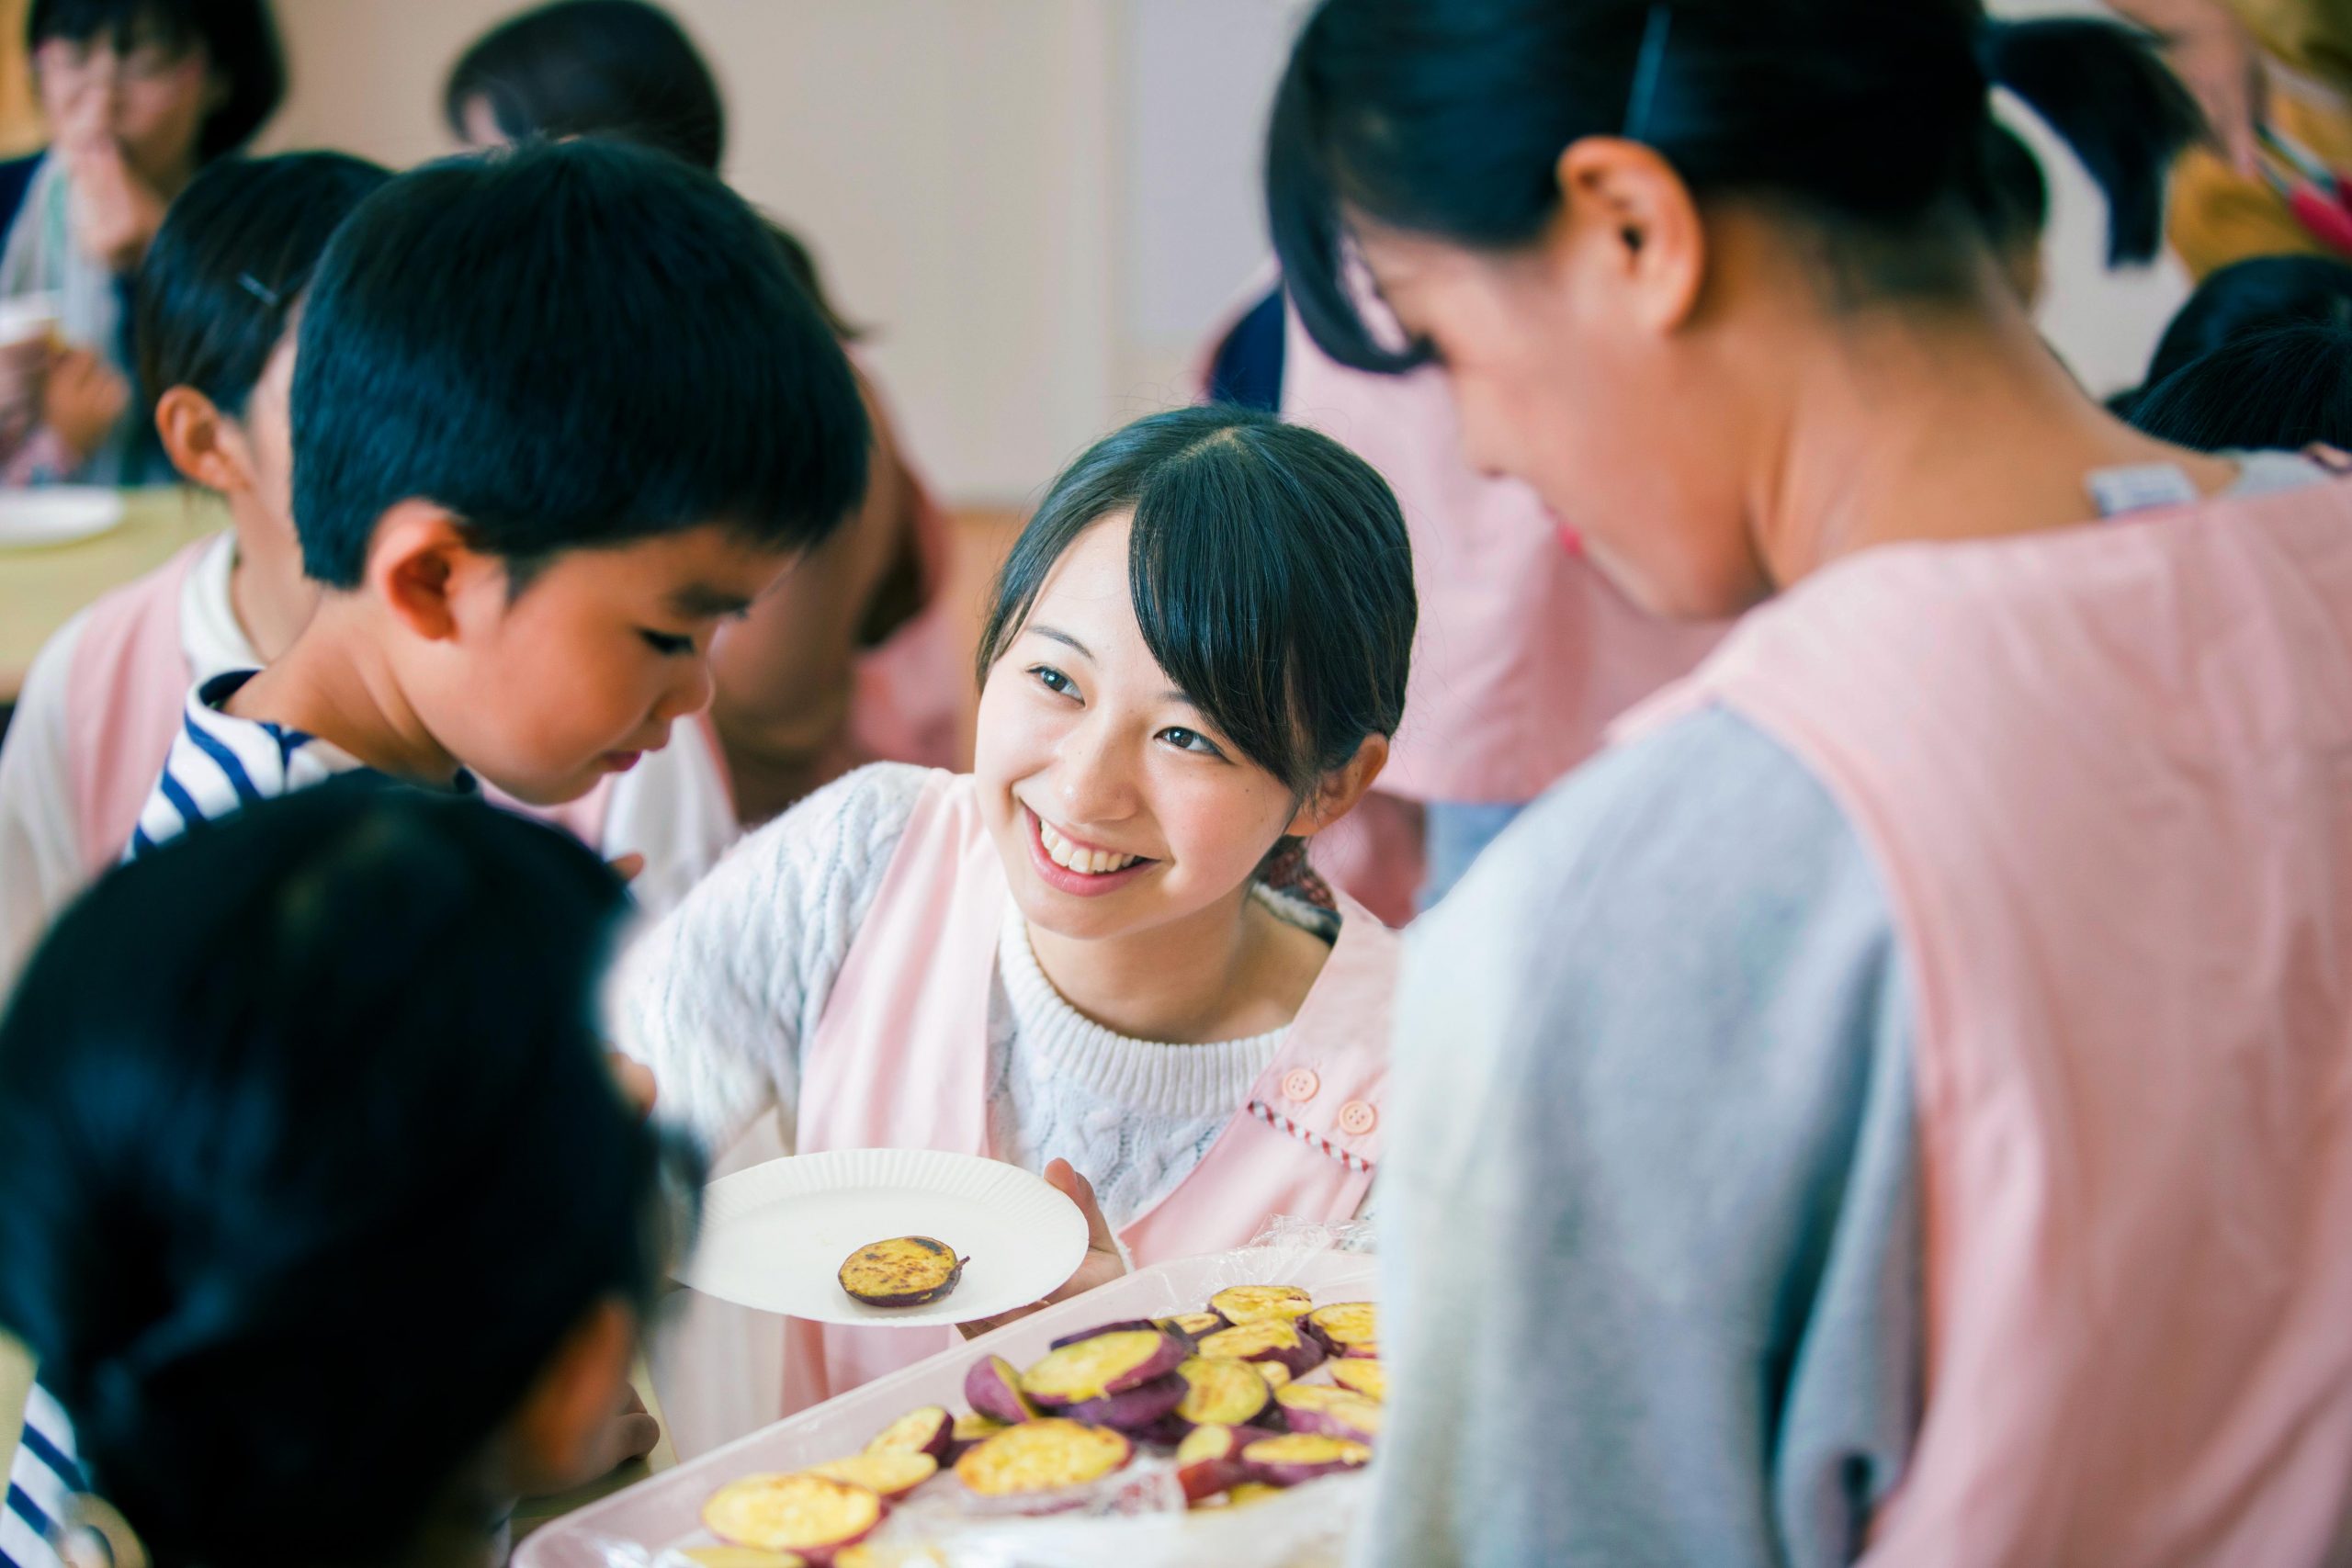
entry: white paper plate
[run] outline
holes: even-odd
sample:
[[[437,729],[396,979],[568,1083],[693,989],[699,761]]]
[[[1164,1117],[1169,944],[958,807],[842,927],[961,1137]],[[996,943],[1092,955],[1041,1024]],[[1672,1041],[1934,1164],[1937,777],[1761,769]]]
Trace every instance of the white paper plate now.
[[[0,491],[0,548],[33,548],[77,542],[104,534],[120,524],[124,514],[123,500],[118,491],[103,487],[57,486],[37,489]]]
[[[1086,1256],[1089,1227],[1076,1204],[1035,1176],[1009,1164],[935,1150],[873,1149],[827,1152],[771,1161],[720,1179],[706,1190],[702,1234],[684,1280],[695,1289],[738,1304],[814,1321],[847,1325],[920,1325],[975,1321],[1037,1302],[1068,1280]],[[929,1235],[967,1258],[957,1288],[940,1303],[893,1310],[859,1303],[840,1289],[837,1271],[853,1252],[872,1242],[907,1235]]]

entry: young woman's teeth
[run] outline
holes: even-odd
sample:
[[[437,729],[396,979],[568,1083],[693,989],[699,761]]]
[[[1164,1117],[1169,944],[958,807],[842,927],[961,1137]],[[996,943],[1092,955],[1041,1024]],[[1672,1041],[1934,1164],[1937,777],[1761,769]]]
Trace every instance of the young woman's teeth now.
[[[1124,869],[1135,863],[1143,857],[1080,848],[1066,839],[1040,818],[1039,821],[1040,838],[1050,858],[1059,866],[1084,874],[1104,874]]]

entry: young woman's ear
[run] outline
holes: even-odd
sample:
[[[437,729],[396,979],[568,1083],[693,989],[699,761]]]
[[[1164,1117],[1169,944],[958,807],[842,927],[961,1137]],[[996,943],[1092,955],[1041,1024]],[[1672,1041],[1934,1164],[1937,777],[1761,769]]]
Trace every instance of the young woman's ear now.
[[[256,465],[241,424],[222,412],[207,395],[183,384],[167,389],[157,401],[153,419],[162,445],[176,470],[192,484],[220,493],[253,488]]]
[[[1348,814],[1372,787],[1385,767],[1390,754],[1389,738],[1376,734],[1366,737],[1349,761],[1325,774],[1285,829],[1289,836],[1306,838],[1331,826]]]
[[[504,603],[504,564],[475,548],[462,523],[454,513],[428,501],[412,498],[394,504],[379,521],[365,568],[367,583],[405,629],[428,641],[450,641],[461,633],[461,601],[492,592]]]

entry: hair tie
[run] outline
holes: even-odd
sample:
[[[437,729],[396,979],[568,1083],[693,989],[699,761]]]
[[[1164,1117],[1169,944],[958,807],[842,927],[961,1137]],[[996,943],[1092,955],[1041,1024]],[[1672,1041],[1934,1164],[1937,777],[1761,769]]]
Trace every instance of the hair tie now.
[[[1672,14],[1670,6],[1660,0],[1647,13],[1623,134],[1628,140],[1646,143],[1671,32]]]
[[[255,278],[250,272],[239,274],[238,282],[243,289],[272,310],[279,308],[281,301],[280,292],[271,288]]]

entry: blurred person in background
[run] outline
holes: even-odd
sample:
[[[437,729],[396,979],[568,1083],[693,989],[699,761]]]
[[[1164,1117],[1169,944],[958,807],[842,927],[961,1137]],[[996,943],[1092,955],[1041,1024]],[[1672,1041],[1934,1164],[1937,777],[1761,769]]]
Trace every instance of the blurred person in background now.
[[[27,41],[43,115],[54,136],[47,151],[0,166],[0,480],[15,484],[51,482],[138,483],[170,477],[135,386],[129,297],[136,272],[170,202],[203,165],[247,142],[274,112],[286,91],[285,67],[267,0],[35,0],[28,17]]]
[[[2170,238],[2193,275],[2200,277],[2236,260],[2273,254],[2352,254],[2352,5],[2344,0],[2109,0],[2116,10],[2162,36],[2169,62],[2196,96],[2210,123],[2212,144],[2186,152],[2175,173]]]

